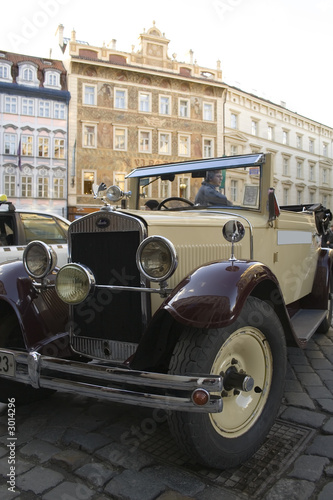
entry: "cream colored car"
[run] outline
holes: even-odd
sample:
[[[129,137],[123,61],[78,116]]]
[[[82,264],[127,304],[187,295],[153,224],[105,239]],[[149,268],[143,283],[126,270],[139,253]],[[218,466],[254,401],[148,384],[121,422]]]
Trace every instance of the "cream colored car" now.
[[[287,358],[286,345],[304,347],[315,332],[328,332],[332,317],[332,258],[330,250],[320,247],[331,218],[330,212],[319,204],[280,208],[273,189],[273,173],[270,155],[257,154],[201,160],[139,168],[127,175],[129,191],[124,194],[116,185],[109,188],[102,184],[96,194],[103,204],[101,210],[78,219],[70,225],[68,236],[70,262],[53,275],[53,254],[45,244],[31,242],[26,249],[22,266],[2,267],[2,286],[4,290],[19,277],[26,283],[25,294],[12,288],[10,293],[24,302],[27,295],[34,297],[22,316],[3,292],[0,296],[0,308],[9,326],[0,328],[0,392],[3,399],[14,393],[13,381],[31,385],[36,395],[45,390],[69,391],[128,404],[128,409],[140,405],[167,410],[170,428],[181,447],[199,463],[213,467],[234,467],[251,456],[264,441],[276,417],[282,398]],[[169,195],[160,201],[156,210],[145,210],[145,195],[163,190]],[[26,390],[15,387],[17,398],[25,396]]]

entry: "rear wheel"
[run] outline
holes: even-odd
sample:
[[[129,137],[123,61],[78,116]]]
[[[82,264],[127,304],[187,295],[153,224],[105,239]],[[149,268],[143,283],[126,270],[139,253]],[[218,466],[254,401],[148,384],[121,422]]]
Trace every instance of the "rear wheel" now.
[[[249,297],[237,322],[227,328],[212,330],[198,330],[190,327],[184,331],[174,351],[170,365],[170,373],[177,374],[203,373],[222,374],[224,382],[223,399],[223,412],[208,414],[177,412],[170,412],[169,423],[171,431],[185,451],[203,465],[222,469],[236,466],[250,457],[261,445],[275,420],[283,394],[286,366],[286,347],[284,333],[278,318],[272,308],[267,304],[253,297]]]

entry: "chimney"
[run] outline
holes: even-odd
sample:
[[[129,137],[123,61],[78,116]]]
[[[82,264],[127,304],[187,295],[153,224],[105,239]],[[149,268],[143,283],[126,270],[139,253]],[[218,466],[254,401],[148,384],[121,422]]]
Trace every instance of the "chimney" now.
[[[57,30],[56,35],[58,32],[58,42],[60,47],[63,48],[64,42],[64,36],[63,38],[64,32],[64,26],[61,24],[59,24]]]
[[[76,42],[76,33],[74,29],[74,27],[71,33],[71,42]]]

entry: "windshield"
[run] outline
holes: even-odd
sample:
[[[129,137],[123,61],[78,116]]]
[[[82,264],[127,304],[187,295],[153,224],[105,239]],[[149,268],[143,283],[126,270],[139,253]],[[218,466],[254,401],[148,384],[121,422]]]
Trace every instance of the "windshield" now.
[[[140,178],[140,208],[147,209],[156,209],[159,204],[168,201],[166,209],[178,209],[194,206],[198,208],[229,206],[258,210],[260,206],[260,198],[259,194],[261,165],[252,166],[226,169],[220,169],[173,174],[165,174],[158,176]]]

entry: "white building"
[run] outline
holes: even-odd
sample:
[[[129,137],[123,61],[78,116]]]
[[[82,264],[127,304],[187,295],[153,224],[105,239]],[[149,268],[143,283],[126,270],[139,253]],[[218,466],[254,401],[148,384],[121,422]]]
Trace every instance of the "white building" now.
[[[333,208],[333,190],[332,186],[333,178],[333,156],[332,151],[333,129],[315,121],[288,110],[283,103],[279,105],[233,87],[228,86],[224,114],[224,154],[229,155],[257,152],[273,153],[276,192],[280,205],[315,203],[322,203],[325,207]]]

